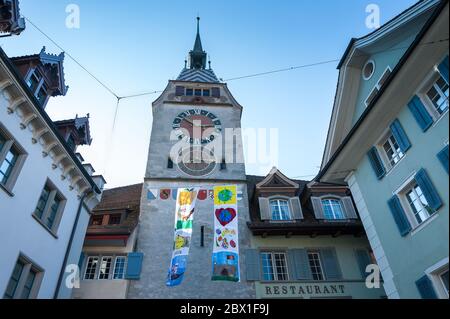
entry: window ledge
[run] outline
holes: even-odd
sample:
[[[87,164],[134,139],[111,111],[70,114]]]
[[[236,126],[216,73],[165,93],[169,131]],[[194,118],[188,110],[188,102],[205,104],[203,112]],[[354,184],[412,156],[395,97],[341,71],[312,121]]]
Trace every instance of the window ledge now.
[[[33,213],[32,216],[46,231],[56,239],[58,239],[58,237],[56,233],[54,232],[46,225]]]
[[[386,173],[384,177],[388,177],[399,165],[407,156],[407,153],[410,151],[408,150],[407,150],[403,157],[393,166],[391,167],[390,168]]]
[[[0,189],[2,189],[8,196],[13,197],[15,196],[14,193],[10,192],[12,191],[8,189],[4,184],[0,183]]]
[[[435,212],[432,216],[427,219],[426,221],[412,229],[410,233],[411,237],[418,233],[419,232],[427,226],[439,216],[438,212]]]
[[[450,108],[446,108],[448,109],[445,111],[436,118],[432,126],[430,127],[432,128],[436,127],[439,123],[445,116],[445,115],[449,113]]]
[[[298,221],[296,220],[269,220],[269,223],[277,224],[288,223],[295,223]]]

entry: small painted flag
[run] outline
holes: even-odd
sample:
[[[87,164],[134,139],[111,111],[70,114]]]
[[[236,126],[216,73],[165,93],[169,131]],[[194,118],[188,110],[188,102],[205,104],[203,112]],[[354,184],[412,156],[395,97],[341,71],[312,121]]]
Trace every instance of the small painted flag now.
[[[203,200],[207,199],[208,194],[207,190],[203,189],[199,191],[198,195],[197,199],[198,197],[198,199],[203,201]]]
[[[171,193],[171,189],[161,189],[160,192],[160,197],[162,200],[166,200],[169,199]]]
[[[147,194],[147,199],[150,200],[154,200],[156,199],[156,195],[158,191],[157,189],[148,189]]]
[[[175,200],[177,199],[178,189],[174,188],[173,190],[172,188],[172,199]]]
[[[238,191],[237,194],[237,200],[240,201],[243,199],[243,192],[242,191]]]
[[[214,198],[214,190],[210,190],[208,191],[209,195],[209,198],[213,200]]]

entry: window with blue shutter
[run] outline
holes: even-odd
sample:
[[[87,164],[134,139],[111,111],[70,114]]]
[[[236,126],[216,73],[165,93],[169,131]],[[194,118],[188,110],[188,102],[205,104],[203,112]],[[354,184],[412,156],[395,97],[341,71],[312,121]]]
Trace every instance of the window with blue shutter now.
[[[443,166],[447,173],[449,173],[449,146],[447,145],[446,147],[437,154],[437,156],[439,160]]]
[[[371,264],[372,262],[371,258],[369,254],[368,250],[364,249],[357,249],[359,250],[355,250],[355,254],[362,278],[364,279],[367,277],[368,273],[366,273],[366,270],[367,266]]]
[[[244,252],[245,263],[246,267],[246,280],[249,281],[257,281],[261,280],[261,271],[260,258],[259,251],[255,249],[246,249]]]
[[[377,178],[380,180],[385,176],[386,172],[385,168],[382,162],[376,147],[372,147],[372,148],[367,154],[371,165],[375,173]]]
[[[128,256],[127,268],[126,272],[125,279],[135,280],[139,280],[140,279],[141,271],[142,267],[143,253],[129,253]]]
[[[293,249],[288,251],[289,273],[291,280],[312,280],[312,275],[309,262],[307,250],[303,249]]]
[[[325,272],[325,278],[330,281],[342,279],[342,275],[341,271],[337,257],[336,252],[334,248],[330,248],[328,249],[320,249],[320,255],[324,272]]]
[[[416,182],[422,191],[429,205],[432,209],[436,211],[437,210],[443,205],[442,201],[437,191],[431,181],[431,180],[428,175],[424,169],[420,169],[422,170],[419,170],[415,177]]]
[[[439,63],[438,69],[441,75],[446,81],[448,84],[449,82],[449,57],[448,54],[440,64]]]
[[[416,285],[423,300],[424,299],[437,299],[437,296],[433,286],[432,282],[429,277],[426,275],[416,281]]]
[[[405,153],[408,151],[411,146],[411,144],[403,128],[398,119],[396,119],[391,125],[390,127],[392,134],[397,142],[402,152]]]
[[[413,97],[413,99],[408,103],[408,107],[412,113],[418,124],[424,132],[428,130],[428,129],[433,123],[433,119],[420,99],[417,95]]]
[[[388,205],[395,221],[398,228],[400,232],[401,236],[405,236],[410,232],[412,228],[410,223],[404,211],[399,199],[397,195],[395,195],[388,201]]]

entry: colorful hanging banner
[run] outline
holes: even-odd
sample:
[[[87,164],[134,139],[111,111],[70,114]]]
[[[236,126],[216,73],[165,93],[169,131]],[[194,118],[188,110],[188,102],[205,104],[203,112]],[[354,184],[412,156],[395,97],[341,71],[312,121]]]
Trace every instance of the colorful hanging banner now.
[[[182,282],[187,265],[187,260],[192,234],[194,211],[198,193],[198,188],[181,188],[177,190],[176,210],[175,217],[175,223],[174,242],[172,258],[166,283],[167,286],[178,286]]]
[[[239,262],[238,220],[237,195],[237,185],[232,186],[222,186],[214,187],[214,244],[212,260],[213,270],[212,281],[231,281],[236,282],[240,281]]]

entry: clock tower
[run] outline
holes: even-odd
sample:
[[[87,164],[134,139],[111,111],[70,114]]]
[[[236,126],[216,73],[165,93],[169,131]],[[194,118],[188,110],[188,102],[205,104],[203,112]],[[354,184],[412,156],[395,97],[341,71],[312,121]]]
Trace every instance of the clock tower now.
[[[199,27],[199,18],[197,18],[197,33],[193,49],[189,53],[189,59],[176,80],[170,80],[164,91],[152,104],[153,122],[141,204],[141,213],[136,250],[144,254],[140,279],[131,283],[128,298],[254,298],[254,284],[246,281],[243,251],[250,246],[250,235],[247,225],[249,215],[245,167],[243,159],[242,140],[240,135],[242,107],[234,98],[225,83],[219,81],[207,60],[207,53],[203,50]],[[224,282],[212,281],[212,261],[214,234],[214,201],[210,195],[214,186],[237,185],[239,201],[237,201],[240,259],[240,282]],[[196,202],[191,242],[186,271],[181,285],[174,287],[165,286],[171,260],[174,243],[174,226],[177,188],[199,187],[200,191]]]

